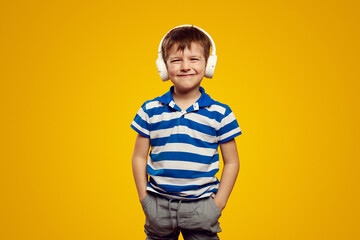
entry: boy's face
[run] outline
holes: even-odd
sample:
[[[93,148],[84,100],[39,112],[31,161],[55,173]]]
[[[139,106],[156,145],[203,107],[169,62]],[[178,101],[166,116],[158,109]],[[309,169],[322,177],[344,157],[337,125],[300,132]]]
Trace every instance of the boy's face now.
[[[176,44],[169,50],[168,54],[168,58],[166,62],[170,80],[173,83],[176,90],[182,92],[188,92],[192,90],[198,90],[205,73],[206,60],[205,60],[203,48],[199,43],[193,42],[191,44],[191,48],[185,48],[184,51],[178,50],[178,45]]]

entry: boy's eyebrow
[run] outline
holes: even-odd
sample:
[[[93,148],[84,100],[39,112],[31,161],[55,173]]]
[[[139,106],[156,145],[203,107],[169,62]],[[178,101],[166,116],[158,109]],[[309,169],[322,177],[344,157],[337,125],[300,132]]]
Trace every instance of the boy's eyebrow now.
[[[177,59],[182,57],[180,56],[175,56],[167,58],[170,60],[171,59]]]

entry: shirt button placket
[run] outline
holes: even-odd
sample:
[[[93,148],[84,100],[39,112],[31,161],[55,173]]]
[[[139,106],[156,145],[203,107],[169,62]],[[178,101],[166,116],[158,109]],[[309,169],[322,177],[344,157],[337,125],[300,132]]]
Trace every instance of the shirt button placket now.
[[[179,133],[184,133],[185,131],[181,128],[183,128],[181,124],[183,122],[182,119],[183,119],[186,112],[187,111],[181,111],[179,115],[177,123],[178,123]]]

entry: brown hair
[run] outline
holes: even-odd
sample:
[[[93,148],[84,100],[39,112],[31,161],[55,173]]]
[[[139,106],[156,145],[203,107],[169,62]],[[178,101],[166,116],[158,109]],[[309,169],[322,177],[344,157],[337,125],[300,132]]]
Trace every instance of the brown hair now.
[[[168,51],[176,44],[178,44],[178,49],[176,50],[184,51],[185,47],[190,49],[192,41],[193,42],[199,43],[203,48],[205,60],[206,62],[210,53],[210,49],[211,43],[208,37],[200,30],[195,27],[191,26],[185,26],[183,27],[175,28],[170,31],[165,37],[162,44],[162,55],[165,62],[167,61],[168,55]]]

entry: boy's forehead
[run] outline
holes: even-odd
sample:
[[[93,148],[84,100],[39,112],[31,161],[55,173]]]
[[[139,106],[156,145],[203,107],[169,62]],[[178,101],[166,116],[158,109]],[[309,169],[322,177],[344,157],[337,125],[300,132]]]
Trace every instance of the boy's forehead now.
[[[203,54],[203,50],[204,50],[202,45],[196,42],[191,42],[191,44],[190,46],[186,45],[185,46],[181,46],[181,44],[177,43],[176,43],[169,49],[168,54],[179,54],[183,55],[185,50],[187,50],[191,51],[195,53],[196,52],[200,52],[198,53]]]

